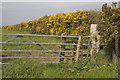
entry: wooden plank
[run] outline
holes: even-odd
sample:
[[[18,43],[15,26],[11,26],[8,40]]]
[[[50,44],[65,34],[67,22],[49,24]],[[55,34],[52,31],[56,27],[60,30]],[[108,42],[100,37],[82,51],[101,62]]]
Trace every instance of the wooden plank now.
[[[78,38],[72,38],[73,44],[77,44],[78,42]],[[76,51],[77,50],[77,46],[75,45],[73,45],[73,47],[72,51]],[[71,53],[73,54],[74,57],[76,54],[76,52]],[[75,58],[72,59],[75,61]]]

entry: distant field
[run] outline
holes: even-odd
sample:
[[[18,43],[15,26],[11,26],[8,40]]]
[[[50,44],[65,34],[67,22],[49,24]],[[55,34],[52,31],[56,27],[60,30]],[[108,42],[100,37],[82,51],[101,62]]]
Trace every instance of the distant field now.
[[[96,55],[96,59],[92,61],[87,60],[83,60],[83,62],[81,63],[71,63],[63,64],[65,63],[57,64],[42,64],[41,65],[40,60],[35,59],[37,60],[31,59],[33,60],[25,59],[16,59],[9,62],[10,63],[2,66],[2,70],[3,74],[2,73],[3,78],[118,78],[118,75],[117,62],[112,63],[108,63],[107,58],[106,58],[104,50],[102,50]],[[60,42],[60,38],[45,38],[43,37],[38,39],[38,37],[33,37],[35,38],[30,37],[26,37],[36,42],[47,42],[56,43]],[[20,57],[21,56],[35,56],[46,55],[46,54],[50,56],[54,56],[56,55],[51,55],[51,53],[21,53]],[[23,45],[22,44],[21,49],[26,50],[24,49],[30,50],[32,49],[37,50],[43,49],[36,45]],[[7,44],[9,45],[4,44],[3,46],[2,44],[2,49],[9,50],[13,50],[18,49],[18,45],[13,45]],[[4,29],[2,33],[7,34],[20,34],[25,33],[23,34],[27,34],[30,32],[23,32],[13,31],[9,31]],[[55,47],[49,45],[45,45],[45,47],[46,47],[53,50],[59,50],[59,46],[58,45],[54,46]],[[4,56],[18,56],[18,53],[14,53],[6,52],[8,53],[3,53]],[[13,37],[3,36],[2,39],[2,41],[4,41],[11,38]],[[18,42],[18,39],[14,40],[12,41]],[[26,42],[28,42],[24,40],[22,40],[20,41]]]

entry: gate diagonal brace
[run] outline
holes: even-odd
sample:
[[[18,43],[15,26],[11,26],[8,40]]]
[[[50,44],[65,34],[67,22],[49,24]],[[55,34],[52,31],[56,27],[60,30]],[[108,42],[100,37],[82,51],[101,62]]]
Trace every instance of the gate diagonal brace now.
[[[70,60],[70,59],[62,55],[58,54],[58,53],[51,50],[39,44],[35,44],[41,47],[50,51],[62,57],[64,57],[69,60]],[[31,40],[24,37],[23,38],[33,43],[35,43],[35,42]],[[73,61],[72,59],[71,61]]]
[[[24,37],[22,35],[18,35],[18,36],[12,38],[8,40],[4,41],[2,41],[6,43],[17,38],[18,37]]]
[[[13,37],[15,38],[12,38],[8,40],[4,41],[6,43],[18,37]]]

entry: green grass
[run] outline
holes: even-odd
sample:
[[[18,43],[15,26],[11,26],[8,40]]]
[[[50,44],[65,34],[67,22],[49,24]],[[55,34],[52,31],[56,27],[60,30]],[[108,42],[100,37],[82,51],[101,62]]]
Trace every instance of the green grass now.
[[[104,65],[97,67],[99,66],[90,67],[93,65],[88,65],[89,63],[87,65],[83,65],[81,68],[79,65],[81,63],[76,63],[62,64],[64,63],[58,64],[41,64],[37,61],[32,61],[19,59],[19,60],[14,61],[9,64],[5,65],[3,65],[3,78],[117,78],[118,76],[116,67],[112,64],[107,65],[109,64]]]
[[[78,67],[78,63],[74,63],[64,64],[60,63],[62,64],[40,64],[40,63],[36,61],[20,60],[22,59],[14,61],[7,65],[3,65],[3,77],[6,78],[116,78],[117,76],[117,70],[114,70],[113,66],[112,64],[108,66],[106,65],[101,66],[100,68],[96,67],[95,66],[92,70],[92,68],[87,71],[86,69],[85,71],[85,67],[88,68],[86,64],[86,66],[84,66],[84,68],[76,70],[79,66]],[[79,70],[83,70],[81,71],[79,73]]]
[[[92,60],[91,61],[87,59],[82,61],[82,63],[72,63],[62,64],[64,63],[58,64],[41,64],[39,60],[37,61],[22,59],[17,59],[13,61],[10,62],[10,64],[3,65],[2,68],[2,77],[5,78],[118,78],[118,75],[117,62],[109,63],[108,59],[105,54],[107,53],[103,50],[102,50],[98,53],[94,54],[94,59]],[[53,42],[55,43],[60,42],[60,38],[47,38],[43,37],[38,39],[38,37],[33,37],[35,38],[30,37],[26,37],[36,42],[40,42],[44,43],[45,42]],[[39,46],[35,45],[34,46],[30,45],[25,45],[27,46],[21,46],[23,50],[30,49],[40,50],[41,48]],[[2,45],[2,48],[7,50],[11,50],[18,49],[17,45],[12,45],[8,44],[10,45]],[[2,33],[7,34],[15,34],[30,33],[28,32],[21,32],[13,31],[3,30]],[[55,46],[45,45],[45,47],[46,47],[53,50],[59,50],[59,46]],[[3,36],[2,39],[4,41],[8,39],[12,38],[12,36],[10,37],[7,36]],[[4,53],[8,55],[5,56],[13,56],[17,53]],[[28,53],[20,53],[26,55]],[[15,42],[18,42],[18,39],[16,39]],[[50,53],[42,53],[45,54],[52,54]],[[27,41],[23,40],[21,41],[25,42]],[[30,54],[34,54],[36,53],[32,53]]]

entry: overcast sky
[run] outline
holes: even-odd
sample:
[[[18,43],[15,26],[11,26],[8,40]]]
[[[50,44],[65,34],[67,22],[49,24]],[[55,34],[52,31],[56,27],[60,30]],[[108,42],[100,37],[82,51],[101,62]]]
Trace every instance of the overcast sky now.
[[[92,9],[93,10],[97,10],[101,9],[103,3],[106,3],[104,2],[2,2],[2,24],[3,26],[8,25],[19,24],[17,23],[23,22],[27,22],[35,19],[39,19],[41,17],[45,15],[54,15],[58,13],[62,13],[75,12],[77,10],[88,10]],[[106,2],[110,5],[112,3],[110,2]],[[1,4],[0,2],[0,6],[1,8]],[[1,16],[1,12],[0,14]]]
[[[116,2],[120,1],[120,0],[0,0],[0,1],[5,2]]]
[[[2,25],[2,3],[0,1],[0,28]]]

